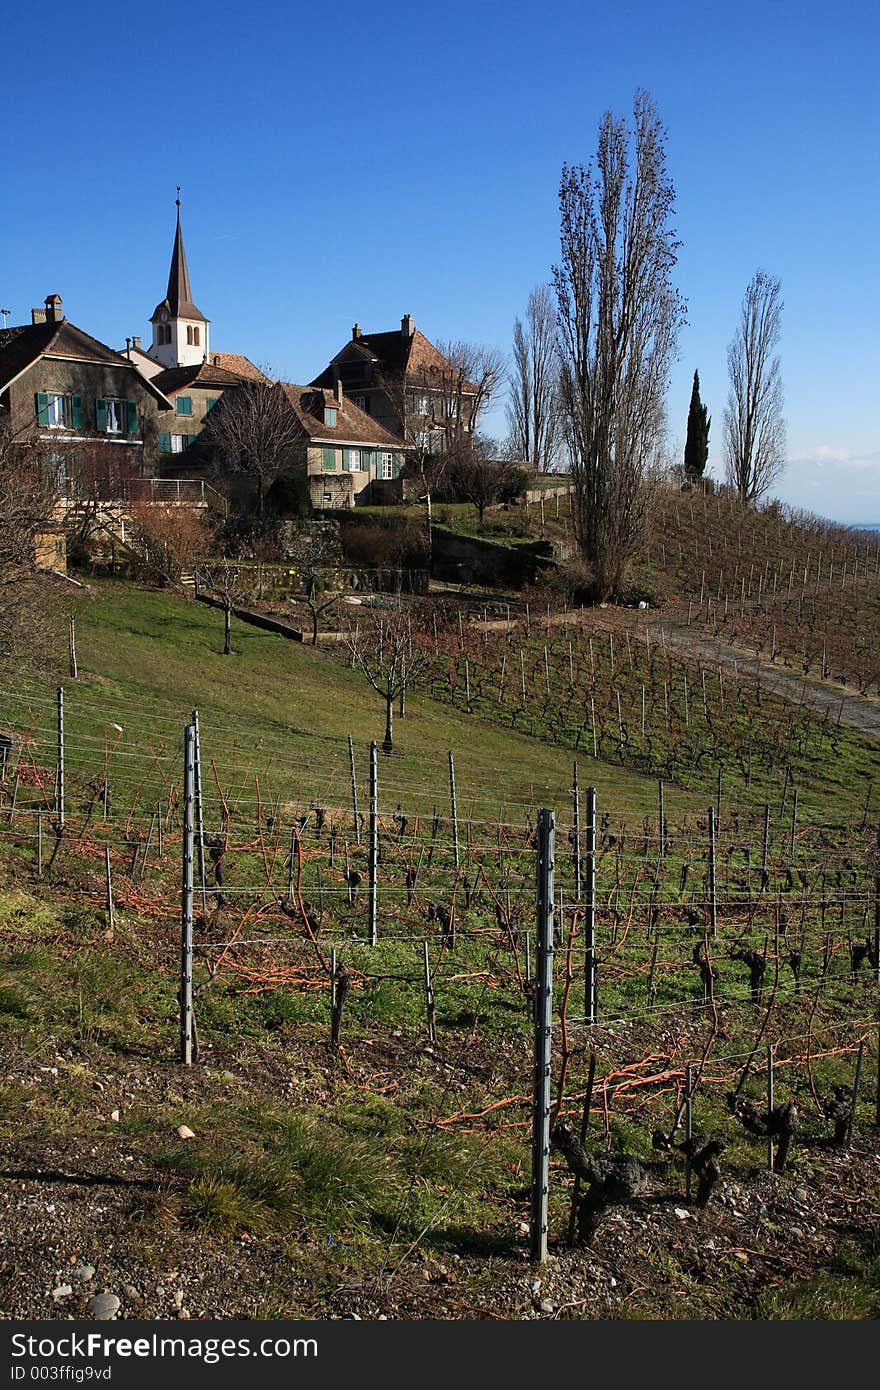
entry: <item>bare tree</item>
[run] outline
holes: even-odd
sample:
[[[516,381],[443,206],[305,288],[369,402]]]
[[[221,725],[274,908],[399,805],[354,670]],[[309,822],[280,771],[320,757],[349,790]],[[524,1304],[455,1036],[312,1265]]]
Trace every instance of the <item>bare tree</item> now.
[[[730,388],[724,419],[724,440],[728,480],[744,502],[754,505],[765,493],[785,467],[785,425],[782,415],[783,391],[779,356],[773,354],[780,338],[782,308],[780,280],[758,269],[747,288],[742,303],[740,320],[736,335],[728,349]]]
[[[200,587],[214,591],[223,601],[224,621],[224,655],[235,654],[232,646],[231,619],[234,606],[242,601],[248,592],[250,581],[247,571],[233,560],[224,557],[201,564],[198,571],[198,583]]]
[[[263,518],[266,494],[271,486],[288,468],[297,448],[302,442],[302,430],[295,414],[280,385],[273,382],[247,380],[225,392],[210,412],[199,444],[212,458],[220,471],[243,474],[251,480],[255,490],[257,515]]]
[[[5,660],[40,662],[59,649],[61,610],[57,594],[46,574],[37,568],[35,542],[39,532],[50,523],[58,494],[55,460],[47,447],[31,437],[14,436],[0,426],[0,654]]]
[[[675,192],[666,168],[664,127],[648,94],[639,90],[634,99],[632,132],[608,111],[601,120],[595,165],[563,167],[560,189],[561,261],[553,273],[559,311],[562,397],[573,473],[575,534],[593,576],[594,597],[603,601],[620,589],[627,563],[641,543],[648,519],[654,461],[662,444],[665,426],[664,400],[679,327],[685,316],[684,303],[670,281],[679,245],[670,224]]]
[[[509,377],[510,399],[507,409],[509,428],[508,451],[512,457],[531,462],[539,473],[550,473],[558,454],[560,441],[559,418],[559,375],[556,345],[556,313],[550,286],[540,284],[529,295],[525,327],[518,317],[514,324],[512,370]]]
[[[490,505],[514,500],[524,489],[527,479],[526,471],[512,459],[498,458],[496,442],[479,436],[473,437],[467,435],[454,442],[445,457],[446,485],[456,500],[470,502],[477,508],[480,529],[483,525],[485,510]]]
[[[343,594],[336,572],[340,557],[339,546],[325,530],[310,526],[308,531],[299,533],[295,543],[288,553],[298,568],[301,587],[301,600],[307,608],[312,622],[312,645],[317,645],[320,619],[323,613],[328,611],[338,603]]]
[[[358,627],[349,631],[347,641],[353,662],[361,671],[371,686],[385,700],[386,726],[382,749],[387,755],[393,751],[393,702],[404,693],[424,661],[422,653],[413,645],[411,622],[403,610],[396,610],[380,617],[375,625],[365,630]]]
[[[499,350],[458,340],[437,343],[437,349],[448,362],[448,368],[430,373],[433,384],[435,418],[442,430],[446,448],[463,433],[476,431],[481,412],[496,394],[505,377],[506,365],[504,356]]]

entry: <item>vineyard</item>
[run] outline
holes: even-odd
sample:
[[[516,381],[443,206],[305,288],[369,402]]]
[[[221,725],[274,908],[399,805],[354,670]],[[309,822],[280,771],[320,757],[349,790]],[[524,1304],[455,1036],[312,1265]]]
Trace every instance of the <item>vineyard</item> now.
[[[873,767],[851,733],[719,671],[699,670],[653,635],[566,626],[528,612],[459,624],[413,608],[412,651],[425,653],[388,758],[364,734],[380,711],[343,656],[289,658],[360,694],[352,735],[299,730],[219,712],[207,657],[187,678],[208,683],[199,709],[195,796],[188,799],[183,737],[193,712],[170,699],[140,700],[109,679],[5,690],[0,855],[4,877],[2,1023],[12,1049],[4,1091],[12,1117],[41,1084],[54,1087],[68,1139],[81,1144],[76,1105],[95,1115],[92,1088],[110,1068],[123,1100],[98,1150],[109,1155],[115,1125],[137,1169],[158,1183],[164,1241],[196,1229],[202,1250],[243,1249],[271,1270],[280,1250],[309,1266],[312,1291],[293,1303],[231,1304],[248,1317],[307,1308],[464,1317],[455,1282],[467,1281],[469,1305],[490,1314],[500,1285],[521,1299],[517,1262],[528,1256],[536,984],[543,966],[536,909],[539,809],[554,811],[551,1099],[553,1123],[566,1121],[605,1153],[624,1150],[654,1175],[655,1227],[668,1250],[680,1249],[678,1208],[699,1213],[683,1162],[657,1159],[651,1136],[691,1125],[725,1145],[721,1186],[693,1227],[714,1219],[724,1278],[685,1282],[687,1316],[741,1315],[763,1286],[784,1287],[786,1206],[806,1187],[832,1208],[828,1229],[851,1243],[862,1198],[853,1175],[876,1117],[878,933],[880,894]],[[594,1292],[594,1315],[620,1316],[619,1281],[635,1316],[660,1316],[657,1291],[638,1293],[613,1211],[596,1230],[591,1257],[621,1275]],[[800,1119],[784,1172],[740,1122],[729,1098],[758,1107],[796,1100]],[[550,1248],[565,1253],[574,1221],[572,1174],[554,1149],[549,1197]],[[509,755],[549,738],[568,751],[539,791],[499,750],[510,732]],[[416,743],[436,702],[456,715],[446,748]],[[738,1207],[756,1204],[748,1271],[739,1269]],[[186,959],[186,818],[192,823],[191,965]],[[614,796],[605,761],[626,763],[638,795]],[[828,796],[832,769],[859,767],[842,798]],[[181,1007],[188,986],[193,1004],[187,1067]],[[841,1130],[829,1117],[843,1093],[851,1109]],[[259,1100],[223,1091],[240,1075]],[[107,670],[130,659],[117,641]],[[492,1277],[478,1252],[493,1249]],[[196,1138],[167,1142],[176,1127]],[[449,1252],[465,1263],[452,1278]]]

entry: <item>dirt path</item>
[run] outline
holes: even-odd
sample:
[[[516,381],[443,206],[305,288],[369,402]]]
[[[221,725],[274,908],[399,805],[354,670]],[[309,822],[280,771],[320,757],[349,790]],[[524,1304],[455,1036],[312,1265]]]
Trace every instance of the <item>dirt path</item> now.
[[[787,700],[821,712],[828,711],[835,721],[880,739],[880,701],[853,692],[846,688],[837,688],[794,674],[731,645],[695,635],[680,627],[660,625],[654,631],[658,639],[661,626],[665,643],[716,665],[721,664],[753,679],[757,676],[762,688]]]

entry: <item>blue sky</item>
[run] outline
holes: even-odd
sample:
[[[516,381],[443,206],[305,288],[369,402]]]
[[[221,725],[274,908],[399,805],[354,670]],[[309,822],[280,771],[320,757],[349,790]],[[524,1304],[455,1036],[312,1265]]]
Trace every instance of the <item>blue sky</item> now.
[[[514,318],[558,256],[557,190],[562,162],[588,162],[603,111],[628,112],[636,86],[650,90],[666,125],[681,250],[675,278],[690,307],[668,398],[671,434],[682,448],[693,369],[712,417],[710,466],[720,474],[721,421],[727,392],[726,352],[746,284],[759,266],[780,277],[785,306],[781,347],[790,465],[774,491],[791,503],[845,521],[880,521],[880,471],[877,234],[880,217],[877,5],[741,1],[725,7],[633,0],[612,6],[561,0],[537,5],[489,0],[417,6],[393,0],[342,0],[328,8],[272,3],[186,7],[161,1],[121,13],[117,5],[45,2],[37,14],[23,7],[5,16],[2,44],[5,215],[0,220],[0,303],[18,323],[52,291],[62,294],[68,318],[111,345],[149,331],[148,317],[164,292],[173,235],[175,184],[182,184],[184,231],[196,302],[212,322],[213,348],[244,352],[285,379],[308,381],[343,344],[355,321],[372,331],[395,327],[406,312],[431,339],[461,338],[509,349]],[[486,422],[495,434],[505,427],[501,408]]]

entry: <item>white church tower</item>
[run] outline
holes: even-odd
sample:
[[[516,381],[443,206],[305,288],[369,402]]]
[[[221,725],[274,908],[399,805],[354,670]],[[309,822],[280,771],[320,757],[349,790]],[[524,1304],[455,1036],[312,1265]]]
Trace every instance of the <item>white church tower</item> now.
[[[180,196],[176,199],[177,225],[166,296],[157,306],[151,318],[153,337],[149,355],[167,367],[198,365],[209,358],[209,322],[193,302],[180,219]]]

